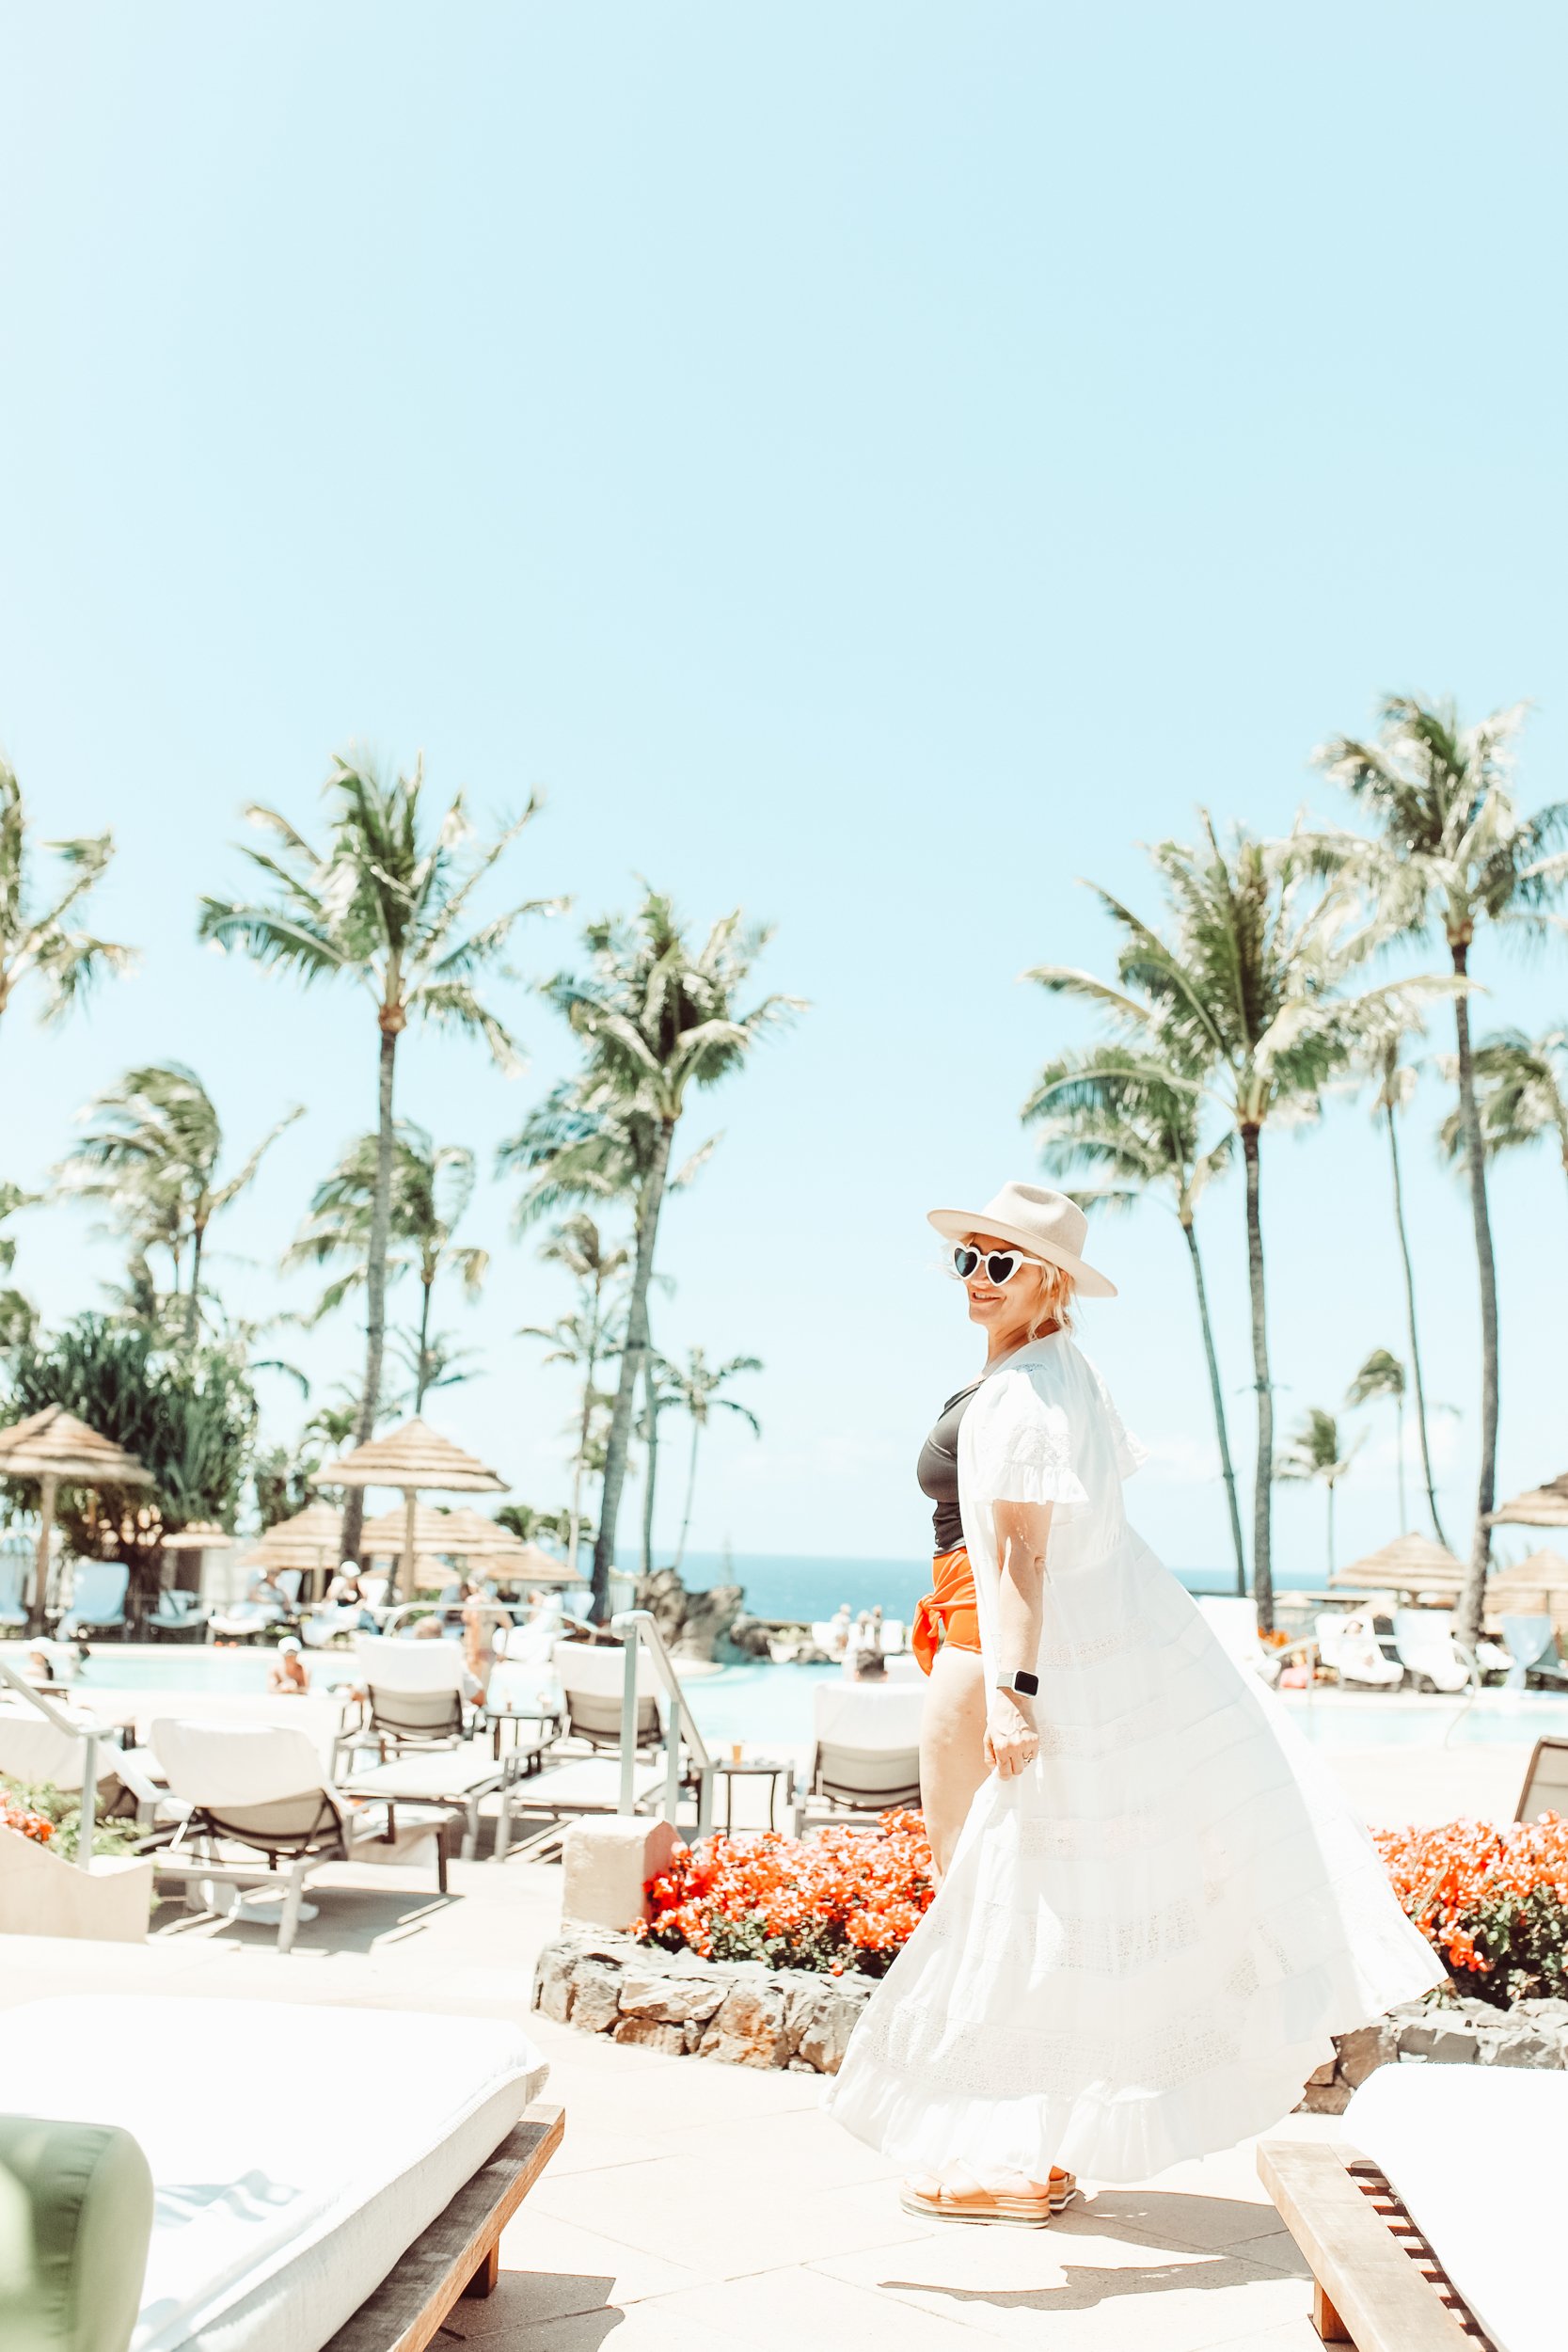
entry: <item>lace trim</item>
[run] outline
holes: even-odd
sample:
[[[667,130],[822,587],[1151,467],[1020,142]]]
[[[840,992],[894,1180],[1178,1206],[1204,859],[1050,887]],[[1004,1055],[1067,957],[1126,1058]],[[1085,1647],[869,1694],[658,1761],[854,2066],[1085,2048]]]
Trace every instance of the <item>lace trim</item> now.
[[[911,2002],[873,2002],[857,2028],[847,2066],[870,2058],[894,2073],[913,2076],[927,2092],[933,2088],[976,2098],[1002,2099],[1075,2092],[1093,2083],[1135,2084],[1144,2094],[1171,2091],[1238,2060],[1243,2046],[1239,2020],[1213,2010],[1197,2011],[1153,2033],[1097,2036],[959,2024]]]
[[[1150,1804],[1098,1819],[1074,1820],[1061,1817],[1034,1816],[1019,1820],[1017,1833],[1019,1855],[1032,1859],[1059,1859],[1128,1854],[1158,1841],[1165,1829],[1156,1806]]]

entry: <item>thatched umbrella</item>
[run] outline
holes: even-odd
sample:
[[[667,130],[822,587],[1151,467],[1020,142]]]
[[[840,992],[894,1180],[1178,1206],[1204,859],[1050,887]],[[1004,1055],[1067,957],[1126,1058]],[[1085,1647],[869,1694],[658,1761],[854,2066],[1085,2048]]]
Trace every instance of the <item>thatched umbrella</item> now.
[[[1490,1524],[1515,1524],[1535,1527],[1568,1527],[1568,1471],[1545,1486],[1520,1494],[1491,1514]]]
[[[199,1590],[205,1576],[205,1554],[233,1549],[237,1539],[214,1523],[208,1521],[196,1521],[162,1537],[162,1549],[175,1554],[195,1553],[194,1570],[197,1581],[195,1589]],[[176,1574],[178,1580],[181,1565],[177,1562]]]
[[[245,1565],[277,1570],[298,1569],[313,1575],[336,1566],[341,1562],[342,1507],[317,1501],[288,1519],[273,1523],[263,1533]]]
[[[422,1491],[457,1492],[505,1492],[506,1482],[487,1467],[428,1426],[421,1419],[415,1419],[385,1436],[372,1439],[349,1454],[325,1467],[311,1483],[318,1486],[385,1486],[400,1489],[404,1496],[404,1534],[397,1557],[411,1562],[418,1556],[417,1524],[418,1496]],[[388,1597],[396,1590],[395,1575]]]
[[[1487,1610],[1500,1615],[1504,1611],[1549,1613],[1560,1629],[1568,1624],[1568,1557],[1544,1548],[1524,1561],[1495,1572],[1486,1584]]]
[[[62,1486],[98,1490],[154,1485],[153,1477],[135,1456],[99,1434],[55,1403],[0,1433],[0,1477],[36,1479],[40,1486],[40,1523],[29,1618],[40,1618],[45,1604],[50,1542],[58,1487]]]
[[[1433,1592],[1457,1597],[1465,1573],[1456,1555],[1429,1537],[1414,1534],[1398,1537],[1376,1551],[1334,1571],[1329,1581],[1332,1589],[1387,1590],[1406,1594]]]

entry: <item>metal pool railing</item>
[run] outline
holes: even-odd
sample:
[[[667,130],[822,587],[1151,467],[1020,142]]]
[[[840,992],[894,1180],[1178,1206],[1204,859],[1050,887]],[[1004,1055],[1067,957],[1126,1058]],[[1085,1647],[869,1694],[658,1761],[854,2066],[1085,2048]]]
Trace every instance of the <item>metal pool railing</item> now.
[[[638,1609],[616,1613],[610,1620],[611,1630],[620,1634],[624,1646],[618,1813],[628,1816],[636,1810],[636,1766],[640,1651],[645,1649],[663,1685],[670,1705],[665,1741],[666,1768],[663,1817],[674,1825],[683,1779],[682,1754],[683,1744],[699,1772],[699,1835],[705,1834],[711,1804],[713,1777],[710,1758],[665,1642],[651,1613]]]
[[[13,1690],[58,1731],[71,1739],[81,1739],[84,1747],[77,1854],[77,1866],[90,1871],[96,1825],[98,1726],[83,1727],[47,1699],[22,1674],[0,1656],[0,1682]]]

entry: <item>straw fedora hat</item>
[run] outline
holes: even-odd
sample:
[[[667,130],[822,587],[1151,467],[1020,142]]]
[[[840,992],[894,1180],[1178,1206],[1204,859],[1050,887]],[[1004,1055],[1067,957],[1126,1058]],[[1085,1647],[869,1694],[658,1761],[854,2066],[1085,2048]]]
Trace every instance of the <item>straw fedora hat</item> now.
[[[959,1242],[972,1233],[993,1234],[1033,1255],[1048,1260],[1071,1276],[1081,1295],[1089,1297],[1117,1296],[1117,1285],[1083,1259],[1082,1249],[1088,1232],[1085,1214],[1062,1192],[1009,1181],[981,1211],[938,1209],[927,1214],[930,1225],[944,1237]]]

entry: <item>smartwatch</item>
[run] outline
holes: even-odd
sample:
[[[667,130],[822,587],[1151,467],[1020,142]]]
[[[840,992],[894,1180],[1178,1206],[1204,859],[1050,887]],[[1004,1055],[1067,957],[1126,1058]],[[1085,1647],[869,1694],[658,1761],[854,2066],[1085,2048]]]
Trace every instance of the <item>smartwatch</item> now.
[[[1033,1697],[1037,1694],[1039,1688],[1039,1678],[1035,1673],[1020,1668],[1000,1677],[996,1686],[999,1692],[1009,1692]]]

